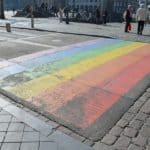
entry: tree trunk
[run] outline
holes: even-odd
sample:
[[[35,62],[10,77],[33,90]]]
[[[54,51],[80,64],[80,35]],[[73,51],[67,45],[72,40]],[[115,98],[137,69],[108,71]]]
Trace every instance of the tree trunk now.
[[[1,19],[5,19],[4,10],[4,0],[0,0],[0,17]]]

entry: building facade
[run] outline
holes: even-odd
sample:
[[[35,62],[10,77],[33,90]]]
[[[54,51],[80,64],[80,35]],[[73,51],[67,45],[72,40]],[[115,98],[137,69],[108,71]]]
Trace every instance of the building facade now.
[[[113,21],[122,21],[124,11],[128,8],[127,7],[129,4],[132,5],[133,11],[133,13],[136,13],[136,11],[139,6],[139,2],[136,0],[113,0],[112,11]]]
[[[50,7],[54,6],[59,8],[60,7],[64,7],[66,3],[64,2],[67,0],[5,0],[4,3],[5,1],[4,5],[5,9],[12,9],[10,10],[15,9],[22,9],[27,5],[34,5],[32,6],[36,5],[39,6],[43,3],[47,4],[49,9]]]
[[[72,9],[76,9],[80,11],[81,10],[82,11],[86,10],[87,11],[93,11],[97,9],[95,8],[102,8],[102,5],[104,8],[104,2],[108,0],[68,0],[67,3]]]

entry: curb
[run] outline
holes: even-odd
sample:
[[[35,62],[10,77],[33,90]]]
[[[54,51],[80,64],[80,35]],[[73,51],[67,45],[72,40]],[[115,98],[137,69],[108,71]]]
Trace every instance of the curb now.
[[[32,28],[18,27],[12,27],[10,28],[18,29],[22,29],[34,31],[50,32],[54,33],[69,34],[74,35],[87,36],[94,37],[105,38],[116,39],[116,38],[109,36],[98,35],[92,34],[77,33],[71,32],[65,32],[53,30],[49,30],[36,28]],[[5,26],[1,26],[0,24],[0,28],[1,27],[5,28]]]

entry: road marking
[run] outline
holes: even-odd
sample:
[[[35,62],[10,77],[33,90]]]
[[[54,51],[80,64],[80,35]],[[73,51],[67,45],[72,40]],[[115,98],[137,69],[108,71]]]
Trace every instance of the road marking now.
[[[48,45],[44,44],[36,43],[34,42],[24,41],[20,39],[16,39],[18,40],[13,40],[13,42],[27,44],[37,46],[45,47],[52,48],[57,48],[57,46]]]
[[[105,63],[119,57],[129,53],[145,45],[146,44],[139,43],[135,43],[127,46],[125,46],[122,48],[114,49],[116,50],[107,53],[101,54],[93,58],[85,60],[82,61],[77,64],[72,65],[66,68],[49,75],[44,76],[34,80],[16,86],[8,89],[6,89],[19,97],[26,99],[30,98],[46,90],[46,89],[54,87],[59,84],[66,81],[71,79],[97,66]],[[60,80],[56,75],[62,76],[62,78]],[[39,84],[40,82],[40,86]]]

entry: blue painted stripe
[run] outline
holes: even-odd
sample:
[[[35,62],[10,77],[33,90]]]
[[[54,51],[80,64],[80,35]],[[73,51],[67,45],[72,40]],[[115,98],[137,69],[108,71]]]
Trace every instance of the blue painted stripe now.
[[[29,61],[21,63],[20,65],[24,66],[29,69],[34,68],[40,65],[41,65],[55,61],[57,61],[64,58],[65,57],[71,56],[79,53],[85,51],[89,51],[99,48],[100,51],[101,49],[101,48],[105,47],[105,46],[114,44],[118,43],[116,44],[122,43],[115,40],[110,39],[112,40],[110,40],[105,40],[98,43],[82,47],[76,47],[72,49],[63,51],[61,51],[51,54],[45,56],[39,57],[35,59],[33,59]]]
[[[26,68],[17,64],[11,66],[9,66],[6,68],[1,69],[0,72],[0,77],[1,79],[7,77],[7,76],[22,72],[22,70],[23,72]]]
[[[82,47],[83,46],[73,48],[69,50],[60,51],[55,53],[51,54],[36,58],[37,59],[31,59],[30,61],[26,61],[17,65],[17,64],[1,69],[0,76],[1,74],[1,78],[4,78],[8,76],[32,69],[44,64],[52,62],[57,61],[66,57],[77,54],[78,53],[85,51],[89,51],[93,50],[97,48],[99,48],[100,51],[106,46],[122,43],[124,41],[120,40],[107,39],[103,40],[99,41],[101,42],[97,42],[93,44]]]

